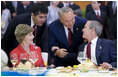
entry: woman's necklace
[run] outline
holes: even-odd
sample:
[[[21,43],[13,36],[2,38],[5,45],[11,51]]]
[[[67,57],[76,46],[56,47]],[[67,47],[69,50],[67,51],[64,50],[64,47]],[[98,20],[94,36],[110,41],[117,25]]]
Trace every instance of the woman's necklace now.
[[[26,52],[30,55],[30,48],[28,46],[27,48],[22,45],[24,44],[21,44],[21,45]]]

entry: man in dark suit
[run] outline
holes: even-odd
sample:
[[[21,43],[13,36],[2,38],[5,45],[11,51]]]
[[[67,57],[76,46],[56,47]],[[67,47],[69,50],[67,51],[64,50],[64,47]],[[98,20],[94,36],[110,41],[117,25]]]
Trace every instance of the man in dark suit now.
[[[101,3],[100,3],[97,1],[92,1],[92,4],[91,5],[93,10],[89,11],[86,15],[85,18],[87,18],[87,20],[96,20],[100,22],[103,26],[103,32],[101,36],[101,37],[106,38],[108,38],[107,23],[107,16],[106,12],[105,12],[100,9]]]
[[[54,54],[54,65],[57,66],[70,66],[68,65],[73,66],[75,64],[79,64],[79,63],[76,58],[77,54],[77,47],[81,44],[82,44],[84,40],[83,41],[82,35],[82,31],[81,31],[83,28],[86,22],[86,19],[79,17],[75,16],[71,8],[67,7],[64,7],[60,9],[58,15],[59,13],[59,17],[61,17],[57,20],[53,22],[49,25],[49,50],[53,52]]]
[[[89,59],[91,59],[91,61],[95,63],[95,64],[107,69],[109,68],[116,67],[117,67],[117,50],[113,42],[114,41],[99,38],[100,34],[101,35],[103,27],[99,22],[94,20],[90,20],[89,22],[88,20],[84,27],[82,31],[83,31],[83,39],[84,37],[87,41],[88,39],[88,43],[85,43],[81,45],[80,46],[78,50],[78,55],[80,51],[84,51]]]
[[[73,11],[75,15],[82,17],[82,11],[79,5],[77,5],[72,1],[63,1],[62,3],[60,2],[58,6],[59,8],[66,7],[70,7]]]
[[[36,45],[39,46],[40,46],[44,43],[40,43],[41,41],[39,40],[43,39],[42,36],[44,32],[45,27],[46,27],[45,23],[48,11],[48,8],[41,3],[42,4],[37,3],[33,5],[32,8],[32,13],[30,14],[25,14],[19,15],[12,20],[9,24],[6,32],[2,40],[1,41],[1,47],[7,54],[9,57],[9,52],[11,51],[18,46],[18,42],[16,40],[14,33],[15,29],[18,24],[27,24],[32,26],[30,27],[34,27],[35,24],[35,28],[34,31],[35,29],[34,33],[35,31],[34,37],[35,35],[35,40],[34,40]]]
[[[34,3],[30,1],[20,1],[22,2],[18,2],[17,11],[17,15],[27,13],[31,13],[31,8]]]
[[[109,33],[109,37],[112,41],[113,40],[117,39],[117,1],[109,1],[107,4],[107,11],[109,19],[109,23],[108,27]]]
[[[101,3],[100,9],[105,12],[107,12],[107,8],[103,3],[102,5],[102,1],[97,1],[100,3]],[[92,5],[93,4],[88,4],[86,7],[86,15],[89,11],[93,10]]]

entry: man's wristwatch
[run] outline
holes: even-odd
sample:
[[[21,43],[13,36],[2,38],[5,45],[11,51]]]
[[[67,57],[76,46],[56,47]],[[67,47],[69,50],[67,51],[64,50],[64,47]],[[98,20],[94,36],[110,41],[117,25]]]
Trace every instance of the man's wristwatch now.
[[[59,49],[54,49],[53,53],[56,57],[56,51]]]

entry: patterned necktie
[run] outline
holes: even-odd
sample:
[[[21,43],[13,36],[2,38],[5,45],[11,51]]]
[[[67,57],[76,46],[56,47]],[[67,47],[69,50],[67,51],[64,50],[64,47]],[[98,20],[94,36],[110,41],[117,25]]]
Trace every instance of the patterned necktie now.
[[[97,12],[97,13],[97,17],[99,20],[100,16],[99,12]]]
[[[89,42],[87,46],[87,56],[90,60],[91,58],[91,42]]]
[[[72,33],[71,28],[68,28],[68,37],[69,45],[71,48],[72,44]]]

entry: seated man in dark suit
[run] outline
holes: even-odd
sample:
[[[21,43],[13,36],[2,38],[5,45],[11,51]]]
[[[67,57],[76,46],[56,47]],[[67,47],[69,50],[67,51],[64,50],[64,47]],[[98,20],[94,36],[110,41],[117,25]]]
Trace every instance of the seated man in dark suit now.
[[[75,16],[71,8],[67,7],[64,7],[60,9],[58,13],[60,18],[57,20],[53,22],[49,25],[49,50],[53,52],[54,54],[54,65],[57,66],[69,66],[67,65],[73,66],[74,64],[78,64],[78,61],[76,60],[77,52],[77,47],[81,44],[82,44],[84,40],[83,41],[82,35],[82,31],[81,31],[83,28],[86,22],[86,19],[84,18]]]
[[[45,5],[44,7],[44,4],[40,3],[42,4],[37,3],[33,5],[32,8],[32,13],[30,14],[22,14],[17,16],[12,20],[11,21],[8,26],[7,30],[2,40],[1,41],[1,47],[7,54],[8,56],[10,52],[11,51],[18,46],[18,42],[16,40],[14,33],[15,29],[18,24],[27,24],[34,28],[35,32],[34,30],[34,35],[35,37],[34,42],[36,45],[41,47],[41,46],[43,43],[43,42],[41,43],[41,39],[43,39],[42,36],[45,30],[44,30],[46,27],[45,22],[47,17],[48,9]],[[42,49],[44,48],[40,48]]]
[[[87,41],[88,39],[88,43],[85,43],[81,45],[80,46],[78,50],[78,54],[79,52],[80,51],[84,51],[89,59],[97,65],[107,69],[108,68],[117,67],[117,50],[113,42],[114,41],[99,38],[100,34],[101,35],[103,27],[99,22],[94,20],[90,20],[89,22],[88,20],[84,27],[82,31],[83,31],[83,35],[82,37],[86,39]]]

